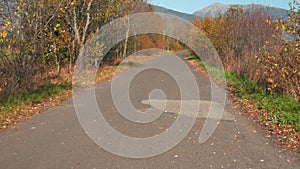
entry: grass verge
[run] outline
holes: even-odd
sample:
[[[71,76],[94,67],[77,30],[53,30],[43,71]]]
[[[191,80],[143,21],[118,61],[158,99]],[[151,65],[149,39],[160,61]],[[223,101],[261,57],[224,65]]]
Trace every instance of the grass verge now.
[[[72,93],[72,78],[73,74],[67,68],[62,70],[61,74],[57,77],[51,80],[51,84],[48,85],[29,92],[24,92],[21,94],[7,98],[0,98],[0,130],[5,129],[12,125],[15,125],[22,120],[30,118],[33,115],[42,112],[45,108],[53,106],[61,105],[62,102],[70,97]],[[95,83],[98,83],[109,79],[113,76],[117,74],[127,70],[135,65],[143,62],[150,59],[155,56],[141,56],[137,60],[135,56],[134,60],[129,60],[122,63],[117,63],[114,65],[104,65],[100,67],[98,71],[96,76]],[[94,83],[92,84],[87,84],[89,87],[95,85]]]
[[[48,107],[61,105],[61,103],[70,97],[72,93],[72,73],[68,71],[64,71],[60,76],[53,80],[52,84],[45,86],[29,92],[24,92],[21,94],[15,96],[11,96],[8,98],[2,98],[0,101],[0,129],[5,129],[12,125],[16,126],[17,123],[25,119],[29,119],[32,115],[37,114],[41,112]],[[116,69],[116,66],[104,66],[99,69],[96,79],[96,82],[100,82],[108,79],[112,77]]]
[[[270,94],[264,89],[260,87],[256,81],[249,81],[244,77],[238,77],[237,75],[229,73],[225,74],[228,86],[234,88],[234,94],[240,98],[244,100],[252,100],[258,108],[266,111],[268,116],[260,116],[261,120],[266,121],[270,121],[274,124],[281,125],[292,125],[298,133],[300,130],[300,105],[293,99],[287,96],[280,94]]]
[[[7,99],[0,102],[0,129],[4,129],[11,125],[16,125],[20,121],[24,119],[30,118],[31,115],[38,113],[41,107],[60,104],[66,97],[70,92],[72,85],[56,85],[54,84],[52,85],[45,86],[33,91],[29,92],[25,92],[21,94],[16,96],[12,96]]]
[[[268,133],[267,137],[271,137],[276,139],[284,148],[291,148],[300,154],[300,104],[290,97],[280,94],[270,94],[258,84],[258,82],[254,80],[250,81],[245,77],[241,77],[235,74],[226,71],[225,76],[228,89],[232,94],[236,102],[238,102],[241,108],[259,122]],[[208,70],[213,72],[217,71],[216,68],[206,65],[201,60],[196,57],[192,55],[188,55],[187,60],[197,66],[202,72],[206,72]]]

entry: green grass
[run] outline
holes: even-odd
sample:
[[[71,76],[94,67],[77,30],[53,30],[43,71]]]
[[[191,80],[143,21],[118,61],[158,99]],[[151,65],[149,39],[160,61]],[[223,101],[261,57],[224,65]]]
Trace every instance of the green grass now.
[[[23,110],[37,104],[42,103],[46,103],[46,104],[50,103],[49,98],[54,97],[52,101],[55,105],[66,99],[65,95],[62,95],[64,91],[70,91],[72,88],[72,84],[64,83],[66,84],[58,85],[54,84],[38,88],[38,89],[28,92],[24,92],[18,95],[13,95],[9,97],[5,97],[0,95],[0,129],[6,128],[8,126],[18,121],[18,118],[22,117],[22,115],[27,115],[27,111],[21,111]],[[113,75],[114,71],[119,67],[117,66],[111,66],[100,71],[97,76],[100,77],[100,81],[108,78]],[[128,63],[128,66],[133,65],[133,63]]]
[[[8,127],[9,125],[14,124],[21,118],[22,118],[24,114],[26,116],[28,112],[24,111],[23,110],[28,108],[36,104],[41,103],[47,99],[52,97],[62,91],[70,90],[73,87],[70,85],[49,85],[40,88],[36,90],[29,92],[25,92],[21,94],[13,96],[0,98],[0,129],[3,129]],[[59,101],[62,101],[63,97],[62,96],[60,97],[53,100]]]
[[[65,90],[69,90],[73,87],[70,85],[49,85],[30,92],[26,92],[16,96],[11,96],[7,98],[1,98],[0,103],[0,112],[6,111],[8,110],[12,110],[13,108],[25,103],[25,104],[28,103],[36,104],[41,103],[43,99],[44,99],[60,92],[61,91]]]
[[[206,71],[207,69],[204,63],[197,57],[191,54],[190,54],[186,56],[187,59],[193,61],[195,61],[202,70]]]
[[[214,66],[211,65],[203,62],[197,57],[193,55],[189,54],[186,58],[189,60],[196,62],[200,68],[204,71],[208,71],[209,73],[214,79],[223,81],[225,80],[224,71],[222,71]]]
[[[259,109],[267,110],[268,115],[267,119],[262,119],[270,121],[278,125],[292,125],[299,133],[300,129],[300,104],[290,97],[280,94],[269,94],[266,89],[262,88],[255,80],[250,81],[245,77],[241,77],[235,74],[227,72],[225,74],[226,82],[228,86],[233,88],[236,96],[242,99],[249,100],[253,101]],[[192,55],[188,55],[186,59],[196,61],[203,70],[207,70],[215,72],[219,71],[217,69],[210,66],[208,66],[203,63],[196,57]]]
[[[295,100],[290,97],[280,94],[270,94],[264,89],[255,81],[249,81],[244,77],[240,77],[236,75],[230,73],[226,73],[225,76],[227,81],[227,85],[234,88],[235,95],[243,99],[252,100],[260,110],[261,109],[266,110],[268,114],[268,119],[263,120],[270,120],[280,125],[286,124],[291,125],[299,132],[300,130],[300,105]]]

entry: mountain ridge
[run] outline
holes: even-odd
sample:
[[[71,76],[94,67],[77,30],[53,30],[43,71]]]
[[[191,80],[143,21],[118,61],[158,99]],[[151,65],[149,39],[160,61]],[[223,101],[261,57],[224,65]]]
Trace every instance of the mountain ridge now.
[[[152,5],[155,12],[167,13],[168,14],[174,15],[189,21],[192,21],[194,17],[196,17],[195,15],[191,14],[189,14],[181,12],[174,10],[159,6],[153,5]]]
[[[214,3],[214,4],[199,10],[193,13],[193,15],[203,18],[204,17],[217,17],[220,15],[224,15],[226,12],[230,7],[230,6],[235,5],[241,7],[244,11],[248,11],[252,12],[255,9],[261,10],[265,12],[268,16],[270,16],[275,19],[284,18],[285,20],[288,16],[288,10],[282,8],[274,7],[267,6],[259,4],[247,4],[243,5],[239,4],[230,4]]]

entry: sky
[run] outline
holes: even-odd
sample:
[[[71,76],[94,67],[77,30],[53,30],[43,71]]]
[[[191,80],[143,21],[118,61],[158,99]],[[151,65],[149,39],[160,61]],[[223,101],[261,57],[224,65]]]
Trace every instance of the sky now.
[[[280,7],[280,8],[289,9],[289,5],[288,5],[291,0],[148,0],[151,4],[160,6],[164,7],[181,12],[193,14],[194,12],[210,5],[217,2],[225,4],[250,4],[254,3],[257,4],[261,4],[269,6]]]

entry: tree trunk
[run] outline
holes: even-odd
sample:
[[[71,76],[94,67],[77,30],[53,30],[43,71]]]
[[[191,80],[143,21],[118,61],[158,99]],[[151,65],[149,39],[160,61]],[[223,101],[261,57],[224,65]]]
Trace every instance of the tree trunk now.
[[[56,73],[58,76],[61,72],[61,61],[59,60],[61,60],[58,53],[57,48],[56,40],[54,40],[54,54],[56,62],[56,66],[57,70]]]
[[[126,16],[127,20],[127,26],[126,35],[124,47],[123,54],[122,58],[124,59],[126,57],[127,53],[128,42],[130,30],[130,23],[129,16]]]

